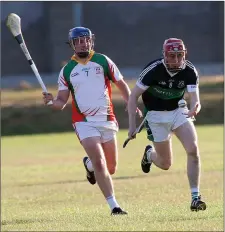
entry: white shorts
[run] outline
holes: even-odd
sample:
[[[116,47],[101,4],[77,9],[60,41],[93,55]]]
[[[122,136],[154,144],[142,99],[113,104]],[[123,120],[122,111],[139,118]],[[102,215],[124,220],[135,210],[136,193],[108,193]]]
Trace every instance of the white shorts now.
[[[101,141],[101,143],[104,143],[109,141],[113,139],[118,131],[118,126],[117,122],[113,121],[108,121],[106,122],[77,122],[73,124],[73,126],[78,137],[80,141],[81,141],[86,138],[91,137],[100,137]]]
[[[160,142],[165,141],[170,139],[172,131],[180,126],[184,123],[194,121],[191,119],[186,117],[183,113],[184,113],[184,109],[180,108],[177,109],[172,111],[148,111],[146,120],[147,119],[145,124],[147,131],[149,141],[150,140],[156,142]]]

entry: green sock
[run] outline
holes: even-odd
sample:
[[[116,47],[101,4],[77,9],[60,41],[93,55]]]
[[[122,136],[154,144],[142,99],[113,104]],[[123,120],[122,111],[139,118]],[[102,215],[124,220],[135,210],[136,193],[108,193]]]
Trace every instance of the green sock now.
[[[192,192],[191,194],[192,200],[198,198],[199,194],[199,192]]]
[[[191,194],[192,200],[198,198],[199,194],[199,188],[197,187],[193,188],[191,188]]]

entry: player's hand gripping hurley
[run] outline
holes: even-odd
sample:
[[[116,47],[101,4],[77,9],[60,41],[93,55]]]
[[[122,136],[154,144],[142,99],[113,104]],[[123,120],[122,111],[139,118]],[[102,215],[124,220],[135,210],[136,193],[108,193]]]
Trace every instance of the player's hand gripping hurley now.
[[[20,46],[30,65],[30,66],[34,73],[38,81],[42,88],[43,92],[48,93],[47,89],[40,75],[36,66],[31,57],[24,41],[21,29],[21,18],[17,15],[13,13],[9,14],[6,20],[6,24],[9,29]],[[51,105],[54,103],[51,101],[47,103],[47,105]]]
[[[144,124],[146,120],[146,115],[145,117],[139,126],[135,131],[133,134],[133,136],[137,134],[138,132],[139,134],[144,126]],[[132,138],[131,139],[130,137],[126,139],[123,145],[123,148],[125,148],[128,143]]]

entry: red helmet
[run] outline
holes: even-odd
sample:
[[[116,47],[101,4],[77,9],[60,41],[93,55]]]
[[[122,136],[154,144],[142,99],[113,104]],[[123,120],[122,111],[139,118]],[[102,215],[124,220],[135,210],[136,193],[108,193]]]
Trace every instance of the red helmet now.
[[[172,72],[176,72],[182,70],[185,61],[185,57],[187,53],[187,51],[183,42],[181,39],[173,38],[168,38],[170,39],[166,39],[163,45],[163,51],[164,61],[166,66],[168,70]]]

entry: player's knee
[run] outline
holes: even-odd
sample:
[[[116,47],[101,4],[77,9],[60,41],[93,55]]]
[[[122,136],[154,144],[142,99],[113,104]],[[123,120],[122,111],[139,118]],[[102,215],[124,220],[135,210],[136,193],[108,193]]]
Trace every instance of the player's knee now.
[[[188,148],[187,150],[187,154],[191,156],[198,157],[198,146],[197,142],[193,142]]]
[[[98,170],[100,172],[104,171],[106,168],[106,161],[102,158],[95,160],[94,164],[95,170]]]
[[[200,157],[198,153],[197,152],[191,153],[192,152],[188,153],[188,156],[191,157],[192,161],[197,162],[195,163],[199,163]]]

